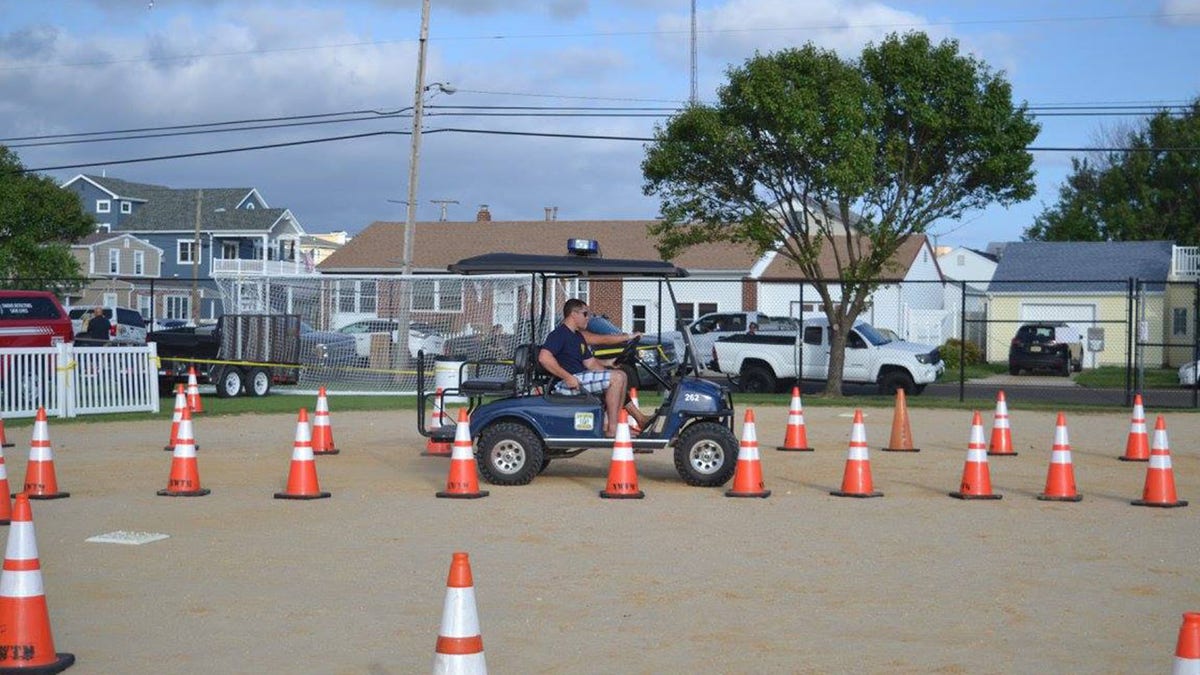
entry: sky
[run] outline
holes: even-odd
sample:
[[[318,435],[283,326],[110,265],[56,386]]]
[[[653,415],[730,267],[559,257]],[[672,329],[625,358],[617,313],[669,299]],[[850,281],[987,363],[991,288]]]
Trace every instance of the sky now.
[[[178,188],[251,187],[272,206],[288,208],[307,232],[358,231],[375,221],[405,218],[421,0],[342,0],[336,2],[197,0],[0,0],[0,142],[15,152],[24,166],[63,182],[83,172]],[[438,220],[443,199],[448,220],[471,220],[484,203],[495,220],[540,220],[552,206],[561,220],[655,218],[659,202],[642,194],[643,140],[689,99],[691,88],[690,0],[432,0],[424,82],[448,84],[455,92],[427,91],[419,166],[418,221]],[[1139,123],[1146,110],[1188,103],[1200,94],[1200,0],[1012,0],[697,0],[696,89],[701,102],[714,102],[728,70],[756,54],[814,43],[850,59],[889,33],[920,30],[937,40],[950,38],[1012,82],[1014,99],[1038,111],[1039,148],[1086,148],[1109,144],[1114,133]],[[988,242],[1017,240],[1038,214],[1054,203],[1073,158],[1087,152],[1035,151],[1037,196],[1019,205],[974,211],[928,228],[938,245],[984,248]],[[290,126],[262,127],[270,118],[289,118]],[[530,133],[604,137],[587,139],[523,135]]]

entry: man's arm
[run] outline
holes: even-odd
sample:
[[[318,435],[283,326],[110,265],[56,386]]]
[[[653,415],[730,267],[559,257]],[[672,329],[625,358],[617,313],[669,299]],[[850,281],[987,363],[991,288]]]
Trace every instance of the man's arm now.
[[[642,335],[641,333],[637,332],[630,334],[623,333],[613,334],[600,334],[582,329],[581,333],[588,345],[607,346],[623,344]]]

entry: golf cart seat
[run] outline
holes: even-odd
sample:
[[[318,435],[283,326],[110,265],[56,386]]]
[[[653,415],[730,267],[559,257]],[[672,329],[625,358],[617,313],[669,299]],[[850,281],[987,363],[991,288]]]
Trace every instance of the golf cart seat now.
[[[471,361],[463,364],[460,376],[459,393],[468,396],[505,395],[517,392],[519,383],[525,378],[531,363],[534,367],[533,381],[547,375],[536,362],[536,352],[538,345],[523,344],[517,346],[511,360],[489,360]]]

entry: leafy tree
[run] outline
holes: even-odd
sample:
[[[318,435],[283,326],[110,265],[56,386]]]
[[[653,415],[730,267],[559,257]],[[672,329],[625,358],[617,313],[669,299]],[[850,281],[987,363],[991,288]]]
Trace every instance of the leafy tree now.
[[[730,71],[715,106],[693,105],[658,128],[643,162],[644,193],[661,198],[662,221],[653,228],[661,255],[669,259],[689,245],[719,241],[742,242],[758,253],[775,250],[798,269],[816,289],[833,331],[826,394],[839,397],[846,338],[894,253],[911,236],[922,233],[932,222],[995,202],[1008,204],[1032,197],[1032,157],[1025,149],[1039,131],[1022,106],[1014,109],[1009,83],[977,60],[960,54],[957,42],[948,40],[934,46],[924,34],[912,33],[867,46],[856,61],[812,45],[754,57]],[[837,278],[830,279],[820,263],[823,251],[834,260]]]
[[[1060,188],[1058,203],[1044,210],[1024,233],[1024,239],[1047,241],[1102,241],[1173,240],[1182,245],[1200,245],[1200,150],[1200,99],[1196,99],[1182,116],[1174,116],[1164,111],[1148,119],[1142,126],[1126,131],[1117,141],[1129,151],[1104,153],[1097,158],[1072,159],[1072,173]]]
[[[78,286],[81,281],[78,264],[69,251],[70,244],[92,232],[94,228],[93,218],[84,212],[75,194],[62,189],[50,178],[27,173],[14,153],[0,145],[0,286],[28,288],[33,287],[59,291]]]

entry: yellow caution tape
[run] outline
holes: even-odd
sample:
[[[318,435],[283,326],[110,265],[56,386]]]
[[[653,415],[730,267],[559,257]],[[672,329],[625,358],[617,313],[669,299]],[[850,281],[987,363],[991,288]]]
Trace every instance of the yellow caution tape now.
[[[77,362],[73,359],[64,365],[57,366],[56,370],[60,372],[71,370],[77,366]]]

